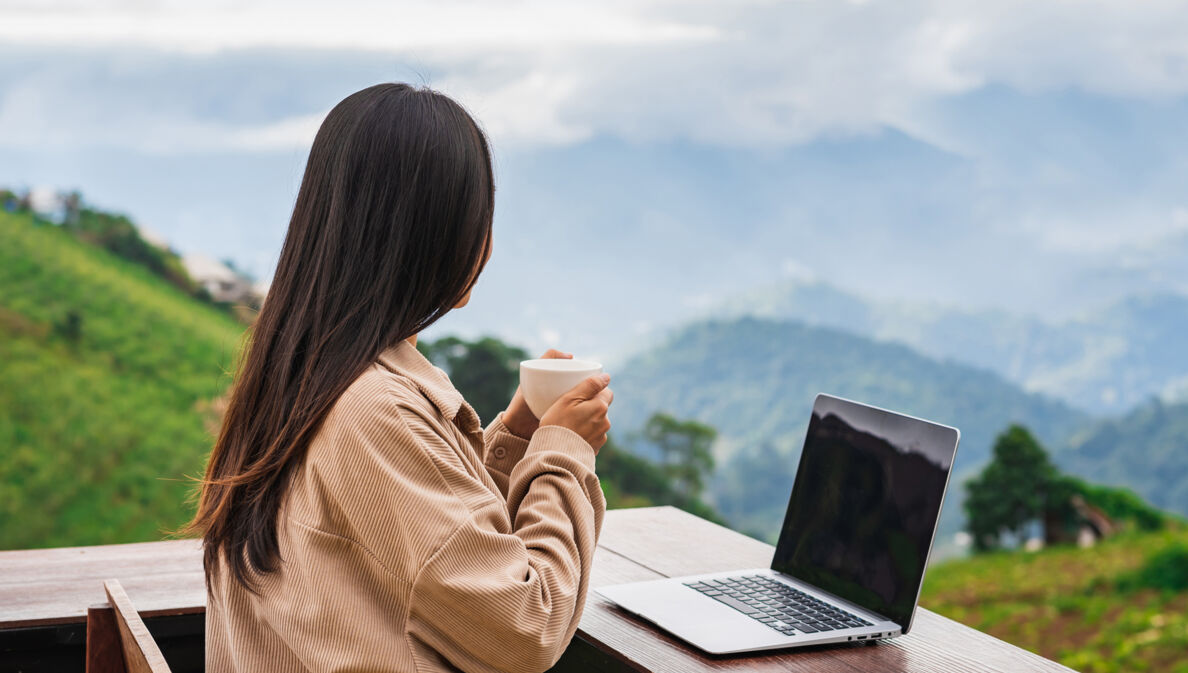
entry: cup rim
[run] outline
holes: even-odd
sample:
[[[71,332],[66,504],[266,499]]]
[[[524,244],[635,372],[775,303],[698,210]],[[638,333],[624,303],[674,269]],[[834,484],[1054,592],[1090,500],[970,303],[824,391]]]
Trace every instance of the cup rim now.
[[[536,359],[524,360],[520,362],[521,368],[530,369],[538,371],[563,371],[568,372],[591,371],[603,368],[602,364],[591,360],[576,358],[571,359],[565,358],[538,358]],[[563,368],[559,368],[538,366],[543,362],[555,363],[560,362],[572,363],[574,366]]]

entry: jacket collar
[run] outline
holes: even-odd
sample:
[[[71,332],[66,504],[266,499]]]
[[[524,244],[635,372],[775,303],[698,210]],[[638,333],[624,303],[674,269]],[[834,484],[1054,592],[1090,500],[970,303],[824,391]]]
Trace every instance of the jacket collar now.
[[[464,431],[471,432],[481,428],[481,423],[475,411],[454,386],[445,372],[434,365],[414,346],[404,339],[384,350],[377,359],[386,368],[409,379],[417,388],[439,411],[447,419],[453,421]]]

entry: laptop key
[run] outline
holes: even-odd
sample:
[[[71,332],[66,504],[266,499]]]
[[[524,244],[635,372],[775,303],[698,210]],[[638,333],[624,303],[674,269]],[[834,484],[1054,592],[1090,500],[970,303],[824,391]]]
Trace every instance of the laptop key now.
[[[715,599],[748,615],[762,614],[756,609],[730,596],[716,596]]]
[[[794,624],[794,627],[801,631],[805,633],[815,633],[820,630],[808,624],[798,622]]]

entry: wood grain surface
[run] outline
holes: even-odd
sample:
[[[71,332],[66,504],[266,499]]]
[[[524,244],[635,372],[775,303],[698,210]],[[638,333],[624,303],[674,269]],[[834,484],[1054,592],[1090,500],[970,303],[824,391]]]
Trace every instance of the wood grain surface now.
[[[205,611],[205,588],[200,546],[198,540],[174,540],[147,543],[10,551],[0,552],[0,629],[85,622],[88,606],[108,601],[103,590],[103,580],[117,578],[144,617],[197,613]]]
[[[581,667],[560,670],[625,670],[677,672],[720,671],[922,672],[927,671],[1013,673],[1028,671],[1066,672],[1070,669],[920,608],[910,635],[872,643],[783,650],[761,655],[712,656],[701,653],[650,624],[624,612],[592,592],[585,607],[575,643],[570,649],[580,654]],[[142,616],[203,612],[205,592],[198,541],[185,540],[125,545],[0,552],[0,628],[84,621],[87,606],[104,601],[102,581],[117,577]],[[724,570],[770,567],[774,547],[668,506],[608,511],[604,522],[593,568],[592,587]]]
[[[87,613],[85,649],[85,673],[126,673],[121,638],[115,611],[109,604],[89,606]]]
[[[109,580],[104,582],[104,588],[110,604],[114,609],[122,646],[125,665],[129,673],[171,673],[163,656],[133,604],[126,594],[118,580]]]

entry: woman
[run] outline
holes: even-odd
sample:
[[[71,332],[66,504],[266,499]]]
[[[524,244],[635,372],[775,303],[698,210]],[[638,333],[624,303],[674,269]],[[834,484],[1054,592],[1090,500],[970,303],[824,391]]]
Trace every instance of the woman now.
[[[586,379],[535,420],[518,389],[509,406],[483,430],[475,413],[442,372],[416,351],[416,334],[454,308],[463,307],[491,252],[494,186],[485,135],[462,108],[442,94],[401,84],[383,84],[349,95],[328,114],[314,141],[270,293],[257,319],[207,471],[193,528],[203,534],[208,594],[206,663],[208,671],[543,671],[558,659],[577,628],[605,504],[593,462],[610,426],[605,413],[613,397],[605,375]]]

